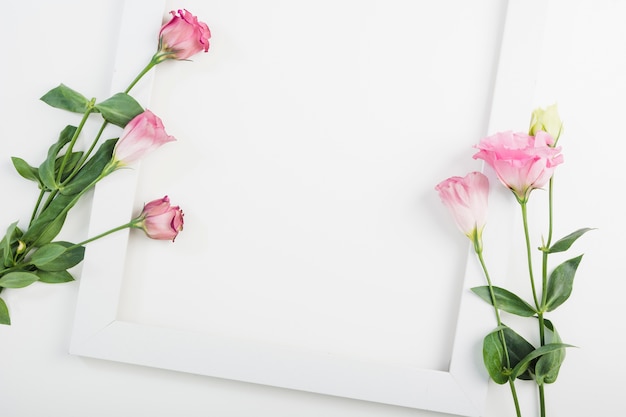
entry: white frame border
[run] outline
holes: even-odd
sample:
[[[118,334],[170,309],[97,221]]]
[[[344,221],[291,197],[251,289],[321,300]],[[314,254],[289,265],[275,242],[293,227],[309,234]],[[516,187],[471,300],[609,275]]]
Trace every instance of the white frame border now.
[[[353,360],[212,335],[155,326],[149,326],[118,320],[117,315],[128,234],[121,232],[91,244],[83,268],[70,350],[72,354],[305,391],[466,416],[481,416],[483,412],[488,383],[487,375],[482,369],[480,342],[489,326],[490,312],[478,298],[470,294],[468,288],[483,284],[483,276],[473,256],[469,258],[449,371],[412,368]],[[490,131],[505,128],[512,119],[529,113],[539,66],[530,60],[542,39],[547,2],[539,0],[528,1],[509,0],[489,127]],[[129,79],[121,64],[147,47],[130,35],[146,28],[153,29],[163,18],[164,0],[127,0],[121,27],[116,70],[111,90],[117,91],[121,80]],[[114,180],[100,183],[94,193],[91,228],[102,230],[104,218],[130,218],[137,177],[135,170],[125,170]],[[127,206],[110,208],[107,202],[113,194],[117,201],[129,201]],[[138,89],[134,94],[140,101],[149,98],[150,91]],[[498,200],[492,198],[490,213]],[[476,320],[484,315],[487,320]]]

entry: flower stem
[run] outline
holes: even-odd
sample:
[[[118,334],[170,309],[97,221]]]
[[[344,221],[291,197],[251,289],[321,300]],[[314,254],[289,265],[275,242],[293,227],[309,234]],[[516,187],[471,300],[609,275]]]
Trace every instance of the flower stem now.
[[[129,93],[129,92],[145,74],[151,70],[158,62],[156,58],[158,56],[155,54],[150,61],[146,66],[135,78],[129,85],[125,91],[123,92],[125,93]]]
[[[39,193],[39,195],[36,202],[30,218],[29,225],[30,226],[35,219],[40,205],[46,192],[46,191],[42,189]]]
[[[537,311],[541,311],[536,289],[533,271],[532,260],[531,245],[529,233],[528,221],[527,204],[525,201],[521,201],[520,204],[522,211],[523,224],[524,230],[527,258],[528,269],[533,298]]]
[[[85,124],[89,116],[93,112],[95,101],[93,98],[88,104],[87,109],[84,113],[79,125],[69,143],[68,148],[62,160],[58,171],[57,178],[57,183],[61,183],[62,176],[68,159],[72,153],[73,147]]]
[[[488,270],[482,254],[482,244],[477,244],[476,239],[474,239],[474,247],[485,276],[488,286],[492,303],[494,308],[495,315],[498,327],[502,326],[501,319],[497,302]],[[517,417],[521,417],[521,410],[515,386],[515,382],[514,378],[509,377],[509,385],[516,412]],[[511,363],[507,345],[503,330],[502,329],[498,332],[503,346],[506,364],[506,369],[511,369]]]
[[[104,237],[115,232],[123,230],[127,228],[133,227],[135,223],[134,219],[133,221],[130,222],[111,229],[107,231],[93,237],[87,239],[79,243],[73,245],[69,248],[68,249],[75,247],[82,246],[99,239]]]

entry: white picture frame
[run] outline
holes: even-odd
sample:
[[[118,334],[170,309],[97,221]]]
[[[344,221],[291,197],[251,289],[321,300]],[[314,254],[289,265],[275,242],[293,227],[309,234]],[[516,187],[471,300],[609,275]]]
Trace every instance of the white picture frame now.
[[[357,358],[234,336],[217,331],[192,329],[154,322],[149,324],[128,319],[121,301],[124,296],[126,270],[131,259],[127,255],[130,236],[127,230],[89,244],[81,275],[75,322],[70,349],[72,354],[216,377],[465,416],[480,416],[483,412],[489,378],[482,367],[481,346],[483,336],[493,327],[491,310],[468,289],[485,283],[482,274],[469,249],[460,295],[453,297],[458,306],[448,369],[433,369]],[[532,56],[543,35],[545,1],[509,0],[507,8],[488,125],[488,131],[523,127],[531,107],[538,69],[531,60],[516,58]],[[165,0],[127,0],[122,21],[112,92],[116,92],[133,77],[142,56],[147,60],[154,51],[154,38],[136,35],[142,33],[155,33],[165,15]],[[90,233],[97,233],[128,221],[137,209],[136,197],[141,166],[115,173],[97,186],[93,197]],[[506,219],[498,218],[499,212],[508,210],[509,201],[493,189],[490,204],[490,224],[501,225],[485,232],[493,235],[506,233]],[[132,93],[142,103],[149,102],[153,86],[151,74]],[[506,269],[507,252],[504,245],[491,253],[495,271]],[[185,304],[184,287],[172,283],[169,290],[183,295],[165,309],[174,309]],[[437,265],[425,264],[426,274],[437,273]],[[404,326],[411,326],[414,317],[400,317]],[[463,175],[451,165],[449,175]],[[451,233],[450,241],[464,238]],[[446,165],[447,161],[444,156],[438,163]],[[462,257],[451,262],[463,262]]]

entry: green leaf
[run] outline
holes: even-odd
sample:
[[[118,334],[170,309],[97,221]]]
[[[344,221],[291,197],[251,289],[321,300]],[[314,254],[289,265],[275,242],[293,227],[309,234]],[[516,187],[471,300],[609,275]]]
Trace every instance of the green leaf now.
[[[74,279],[70,273],[65,270],[61,271],[47,271],[39,270],[35,272],[39,278],[40,282],[52,284],[59,283],[64,283],[74,281]]]
[[[546,301],[546,307],[547,311],[552,311],[565,302],[571,294],[573,286],[573,282],[576,271],[583,255],[568,260],[555,268],[548,279]]]
[[[10,272],[0,278],[0,287],[9,288],[22,288],[27,286],[38,280],[38,276],[33,273],[20,271],[18,272]]]
[[[504,325],[497,328],[485,337],[483,343],[483,360],[486,368],[491,378],[498,384],[504,384],[509,380],[511,369],[515,366],[527,355],[534,350],[534,347],[521,336],[511,329]],[[520,376],[524,379],[531,378],[523,373],[527,367],[520,372]],[[503,334],[506,345],[506,352],[502,341]],[[507,355],[509,359],[507,365]]]
[[[98,150],[80,170],[74,178],[67,184],[59,189],[60,193],[66,195],[73,195],[83,191],[86,187],[96,185],[92,183],[100,176],[107,164],[111,161],[115,145],[118,139],[117,138],[105,141]]]
[[[67,125],[60,134],[58,141],[49,148],[47,158],[39,167],[39,176],[44,185],[50,190],[54,190],[58,188],[56,173],[56,160],[59,153],[66,144],[70,142],[76,131],[76,127]]]
[[[562,252],[568,250],[577,239],[587,232],[593,230],[595,230],[591,228],[582,228],[568,235],[554,243],[548,250],[548,253],[553,253]]]
[[[502,288],[493,286],[493,290],[498,308],[509,313],[524,317],[531,317],[537,313],[535,309],[529,304],[513,293]],[[488,286],[473,287],[471,290],[490,305],[493,305],[490,292]]]
[[[94,108],[101,113],[104,119],[111,123],[124,128],[128,122],[144,111],[143,107],[131,96],[125,93],[118,93],[108,99],[95,105]]]
[[[549,343],[534,350],[524,357],[515,367],[512,372],[512,377],[516,378],[522,374],[527,368],[533,360],[551,352],[557,351],[564,348],[569,347],[573,347],[572,345],[561,343]]]
[[[72,171],[76,168],[82,157],[84,153],[80,151],[76,152],[73,152],[69,155],[64,167],[63,172],[61,175],[61,181],[64,181]],[[64,155],[57,158],[55,162],[55,172],[58,172],[61,166],[62,162],[66,155]]]
[[[33,222],[22,236],[22,240],[29,246],[34,247],[38,247],[51,242],[62,229],[67,213],[61,214],[66,207],[76,205],[73,196],[57,195],[50,205],[40,213],[38,217]]]
[[[40,178],[38,169],[30,165],[24,160],[20,158],[16,157],[11,157],[12,161],[15,168],[19,175],[28,180],[30,180],[38,183],[41,188],[43,184]]]
[[[5,235],[2,240],[3,258],[3,264],[5,267],[9,267],[13,265],[14,259],[13,255],[12,244],[14,240],[14,236],[19,229],[17,227],[18,222],[16,221],[9,226]]]
[[[41,97],[41,100],[53,107],[78,113],[85,113],[90,101],[81,94],[61,83],[59,86],[54,88]]]
[[[566,356],[566,350],[564,348],[548,353],[547,353],[539,358],[535,366],[535,379],[538,385],[554,383],[557,379],[560,368]],[[552,332],[552,337],[550,341],[552,343],[561,343],[562,341],[559,335],[553,325],[549,320],[545,320],[544,323],[546,328]]]
[[[75,246],[69,242],[54,242],[43,246],[36,250],[29,261],[39,269],[45,271],[63,271],[76,265],[83,260],[85,248],[82,246]]]
[[[493,381],[498,384],[503,384],[507,382],[509,378],[505,370],[505,353],[504,346],[501,339],[500,333],[497,331],[488,334],[483,341],[483,361],[488,373]]]
[[[6,325],[10,325],[11,323],[8,308],[5,302],[1,297],[0,299],[0,324]]]

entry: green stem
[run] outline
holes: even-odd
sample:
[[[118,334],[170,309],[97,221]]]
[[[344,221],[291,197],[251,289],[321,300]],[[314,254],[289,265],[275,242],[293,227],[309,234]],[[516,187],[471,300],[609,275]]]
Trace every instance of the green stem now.
[[[517,417],[521,417],[521,410],[519,405],[519,401],[514,381],[514,379],[510,378],[509,380],[509,384],[514,403],[515,404],[516,414]]]
[[[522,214],[524,231],[526,248],[527,256],[527,262],[529,274],[530,282],[532,290],[533,299],[537,310],[541,311],[536,289],[533,271],[532,260],[531,244],[530,240],[528,223],[527,204],[525,201],[520,201],[520,205],[522,210]]]
[[[40,192],[36,202],[30,218],[29,225],[30,226],[35,219],[36,218],[39,207],[42,201],[46,191],[44,190],[40,190]]]
[[[95,148],[98,142],[101,137],[104,130],[108,124],[108,121],[104,120],[97,134],[89,148],[83,156],[80,161],[76,166],[72,173],[65,179],[61,185],[65,185],[71,181],[75,175],[79,172],[83,165],[87,160]]]
[[[128,223],[114,228],[93,237],[87,239],[79,243],[75,244],[68,248],[69,249],[80,246],[83,246],[89,243],[104,237],[115,232],[123,230],[127,228],[134,227],[136,223],[135,219]]]
[[[474,247],[484,273],[488,286],[492,303],[494,308],[495,315],[498,327],[502,326],[500,314],[491,279],[482,254],[482,246],[479,241],[477,243],[478,237],[474,241]],[[517,417],[521,417],[521,410],[515,386],[515,379],[509,377],[509,384],[516,412]],[[503,330],[499,330],[499,336],[503,346],[506,364],[507,369],[511,370],[511,363],[507,345]]]
[[[124,92],[124,93],[128,93],[144,75],[149,71],[156,65],[158,64],[157,55],[155,54],[152,58],[150,62],[148,64],[135,78],[129,85],[125,91]]]
[[[545,330],[544,313],[547,301],[548,262],[548,253],[545,249],[542,253],[542,291],[541,304],[538,315],[538,319],[540,342],[541,346],[544,346],[546,342],[545,337]],[[544,249],[550,248],[553,234],[553,178],[550,177],[548,191],[548,220],[549,218],[547,239],[544,243]],[[538,386],[539,391],[540,415],[542,417],[546,417],[545,394],[544,384]]]
[[[72,152],[74,145],[84,126],[89,116],[93,112],[95,101],[93,98],[89,103],[85,112],[81,120],[79,125],[69,143],[68,148],[62,160],[57,176],[57,183],[60,183],[61,181],[65,166]]]
[[[51,191],[43,206],[41,207],[41,211],[45,210],[51,203],[58,193],[58,190],[54,190],[52,191]]]

